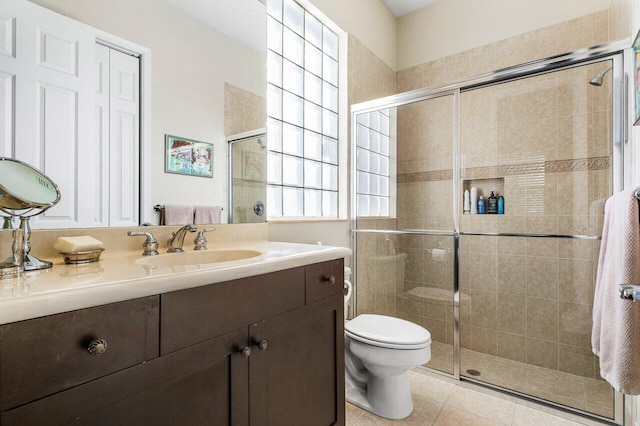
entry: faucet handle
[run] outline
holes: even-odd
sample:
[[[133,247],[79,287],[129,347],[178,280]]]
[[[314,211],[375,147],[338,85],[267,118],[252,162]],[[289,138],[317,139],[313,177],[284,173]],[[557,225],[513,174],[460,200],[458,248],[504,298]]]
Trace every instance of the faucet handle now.
[[[159,245],[156,239],[150,232],[134,231],[129,231],[126,233],[130,236],[145,236],[146,238],[143,244],[143,256],[159,255],[158,250]]]
[[[206,248],[207,241],[204,235],[205,232],[213,231],[217,228],[213,227],[211,227],[200,230],[194,240],[194,250],[198,250],[200,251],[208,249]]]

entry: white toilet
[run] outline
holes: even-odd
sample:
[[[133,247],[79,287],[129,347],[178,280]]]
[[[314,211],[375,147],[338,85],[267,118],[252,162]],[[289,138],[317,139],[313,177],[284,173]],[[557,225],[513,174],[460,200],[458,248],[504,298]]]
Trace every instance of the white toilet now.
[[[413,410],[413,405],[407,371],[428,362],[431,356],[431,337],[429,332],[417,324],[397,318],[382,315],[362,314],[345,324],[346,400],[355,405],[376,415],[390,419],[401,419],[410,415]]]

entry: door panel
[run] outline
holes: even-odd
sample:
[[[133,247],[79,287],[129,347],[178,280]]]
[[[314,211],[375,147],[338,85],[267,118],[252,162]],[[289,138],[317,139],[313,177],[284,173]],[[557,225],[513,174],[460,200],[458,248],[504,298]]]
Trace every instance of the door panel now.
[[[136,226],[139,221],[139,92],[139,59],[114,50],[110,50],[110,183],[110,226]]]
[[[249,332],[250,341],[258,342],[264,339],[269,344],[264,351],[253,345],[249,360],[250,376],[250,421],[252,425],[322,425],[344,424],[344,375],[343,296],[339,294],[320,302],[272,318],[251,326]],[[282,380],[283,377],[294,377],[294,380]]]
[[[60,204],[31,220],[32,227],[63,228],[93,225],[95,203],[87,202],[94,194],[95,178],[92,159],[96,155],[93,140],[94,41],[96,36],[92,28],[23,0],[5,0],[0,6],[0,26],[6,30],[0,41],[0,67],[3,75],[13,76],[15,100],[11,101],[7,98],[6,77],[0,135],[3,135],[2,148],[5,152],[40,169],[58,184],[63,195]],[[13,137],[14,152],[8,152],[6,137]]]

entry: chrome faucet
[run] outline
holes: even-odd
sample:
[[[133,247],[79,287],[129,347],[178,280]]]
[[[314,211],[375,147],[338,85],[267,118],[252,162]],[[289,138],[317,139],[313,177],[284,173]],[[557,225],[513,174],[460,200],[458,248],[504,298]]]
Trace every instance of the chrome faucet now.
[[[168,240],[167,244],[168,248],[167,252],[172,253],[177,253],[185,251],[182,248],[187,231],[188,232],[196,232],[197,226],[190,224],[184,225],[176,231],[172,233],[172,237]]]

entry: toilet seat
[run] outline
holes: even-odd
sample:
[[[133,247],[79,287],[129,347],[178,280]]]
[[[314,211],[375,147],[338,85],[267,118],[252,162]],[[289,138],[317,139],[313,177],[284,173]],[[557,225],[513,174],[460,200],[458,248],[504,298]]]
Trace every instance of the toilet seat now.
[[[431,335],[426,329],[414,323],[397,318],[387,316],[371,314],[362,314],[345,324],[345,334],[349,337],[360,342],[374,346],[385,348],[405,350],[420,349],[427,347],[431,344]]]

